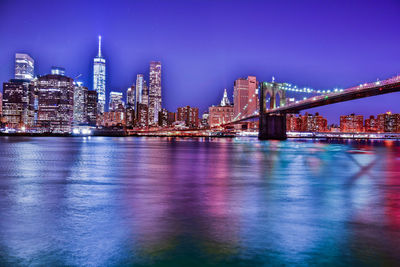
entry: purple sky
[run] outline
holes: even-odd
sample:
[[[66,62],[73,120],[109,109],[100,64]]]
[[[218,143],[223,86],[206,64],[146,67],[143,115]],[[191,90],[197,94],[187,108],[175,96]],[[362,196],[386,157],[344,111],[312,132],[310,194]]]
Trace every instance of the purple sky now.
[[[364,82],[387,78],[400,72],[400,0],[326,1],[316,0],[289,1],[215,0],[115,1],[28,1],[0,0],[0,81],[4,82],[13,77],[14,52],[28,52],[35,60],[35,74],[47,74],[52,65],[65,67],[68,76],[74,77],[81,73],[84,84],[92,89],[92,61],[97,49],[97,35],[103,35],[103,52],[107,61],[107,90],[125,91],[135,80],[137,73],[143,73],[148,77],[149,61],[161,59],[163,66],[162,82],[163,106],[170,110],[185,105],[198,106],[202,112],[210,105],[218,104],[226,87],[232,101],[233,83],[236,78],[254,74],[260,80],[270,81],[273,75],[278,82],[287,82],[316,89],[346,88]],[[330,123],[337,122],[340,114],[357,113],[366,115],[382,113],[388,110],[400,113],[400,93],[347,102],[316,109],[329,119]]]

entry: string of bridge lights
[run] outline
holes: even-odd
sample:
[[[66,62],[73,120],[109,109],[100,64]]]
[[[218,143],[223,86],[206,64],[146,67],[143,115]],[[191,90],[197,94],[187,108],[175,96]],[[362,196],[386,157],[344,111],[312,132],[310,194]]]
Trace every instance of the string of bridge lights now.
[[[303,88],[299,88],[295,85],[293,86],[292,84],[288,84],[280,87],[281,89],[286,91],[302,93],[317,94],[328,94],[334,92],[343,92],[344,89],[336,88],[332,90],[317,90],[310,88],[305,87]]]

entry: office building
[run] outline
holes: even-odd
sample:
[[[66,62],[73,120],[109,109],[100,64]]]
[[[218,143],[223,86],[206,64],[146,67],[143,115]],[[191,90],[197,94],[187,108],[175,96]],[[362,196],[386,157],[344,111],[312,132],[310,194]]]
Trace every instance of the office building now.
[[[149,93],[149,106],[148,113],[149,125],[157,125],[158,119],[158,114],[162,107],[162,101],[161,94],[162,90],[161,85],[161,62],[156,61],[152,61],[151,63],[150,61],[150,70]]]
[[[258,93],[257,89],[258,87],[258,83],[255,76],[249,76],[246,78],[241,78],[237,79],[234,83],[234,118],[240,118],[252,115],[258,111],[259,102],[258,97]]]
[[[97,120],[97,113],[98,115],[97,108],[97,92],[95,91],[90,90],[88,91],[87,92],[86,105],[87,111],[86,109],[87,119],[87,123],[92,126],[96,126]]]
[[[133,85],[127,89],[126,94],[126,103],[127,107],[132,107],[134,110],[135,104],[135,85]]]
[[[34,76],[34,61],[28,54],[20,53],[16,53],[15,56],[15,79],[23,80],[27,80],[29,81],[33,80]]]
[[[138,110],[137,111],[137,115],[136,126],[140,128],[147,128],[149,124],[148,123],[148,105],[144,104],[138,104],[137,106]]]
[[[87,122],[88,117],[87,110],[87,104],[88,88],[83,86],[81,82],[76,82],[74,87],[74,97],[73,106],[74,104],[73,113],[73,121],[75,125],[82,124],[86,124]]]
[[[93,89],[97,92],[98,96],[98,106],[97,111],[102,114],[105,110],[106,96],[106,61],[103,57],[101,53],[101,36],[99,36],[98,45],[98,55],[94,58],[93,73]]]
[[[217,127],[225,123],[227,123],[233,120],[234,114],[234,107],[230,102],[227,93],[227,92],[225,88],[224,93],[222,99],[219,105],[217,106],[213,106],[209,107],[208,116],[208,125],[211,127]]]
[[[125,104],[123,100],[123,93],[119,92],[116,92],[112,91],[111,93],[110,91],[109,104],[109,111],[120,111],[124,110],[125,106]]]
[[[167,109],[162,108],[158,115],[159,115],[158,121],[158,125],[161,127],[165,127],[169,126],[168,123],[168,113],[169,113]]]
[[[61,67],[53,66],[51,68],[51,74],[56,75],[63,75],[64,77],[65,73],[65,68]]]
[[[70,133],[73,119],[74,104],[74,88],[73,79],[67,76],[48,74],[37,79],[35,85],[38,95],[38,119],[37,117],[38,130],[42,132],[59,133]]]
[[[185,107],[179,107],[177,111],[177,121],[179,121],[184,122],[186,127],[193,128],[198,128],[199,124],[199,112],[198,108],[194,107],[187,106]]]
[[[2,110],[3,118],[5,123],[7,127],[15,129],[20,129],[32,127],[34,123],[34,89],[28,80],[21,80],[13,79],[8,82],[3,83],[3,89]]]

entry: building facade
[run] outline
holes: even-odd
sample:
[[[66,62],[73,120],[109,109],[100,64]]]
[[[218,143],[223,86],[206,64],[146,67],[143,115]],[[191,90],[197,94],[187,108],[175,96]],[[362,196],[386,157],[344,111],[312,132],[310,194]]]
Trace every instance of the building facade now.
[[[87,105],[88,88],[81,85],[83,84],[79,82],[77,82],[74,87],[73,116],[73,121],[75,125],[82,124],[86,124],[87,122],[88,117],[87,110],[88,112]]]
[[[234,107],[230,102],[227,93],[226,88],[224,91],[223,97],[220,103],[221,104],[217,106],[213,106],[209,107],[208,116],[208,124],[211,128],[220,126],[221,125],[229,122],[233,120],[234,116]]]
[[[149,104],[148,113],[149,125],[157,125],[158,119],[158,114],[161,110],[162,106],[162,102],[161,73],[161,62],[157,61],[154,61],[150,62],[150,70],[149,93]]]
[[[199,109],[195,107],[185,106],[187,107],[179,107],[177,111],[177,121],[179,121],[184,122],[186,127],[193,128],[198,128],[199,126]]]
[[[97,96],[97,92],[95,91],[90,90],[88,91],[87,92],[86,104],[87,112],[86,110],[87,116],[87,123],[92,126],[95,126],[97,123],[97,113],[98,115],[97,108],[97,101],[98,103]]]
[[[48,74],[37,79],[35,85],[38,95],[38,111],[37,124],[39,132],[62,133],[70,133],[73,120],[74,100],[74,88],[73,79],[66,76]]]
[[[109,111],[120,111],[124,110],[125,106],[125,104],[123,100],[123,94],[124,93],[111,91],[110,93],[109,102]]]
[[[377,117],[377,128],[378,132],[400,132],[400,114],[394,114],[390,112],[387,112],[383,114],[379,114]]]
[[[234,83],[234,118],[238,118],[237,119],[251,115],[258,111],[259,100],[258,99],[258,83],[255,76],[249,76],[246,78],[241,78],[237,79]]]
[[[102,57],[101,50],[101,36],[99,36],[98,51],[98,55],[94,58],[93,73],[93,89],[97,92],[98,96],[98,104],[97,111],[102,114],[105,110],[106,96],[106,62],[105,58]]]
[[[32,85],[29,80],[21,80],[13,79],[8,82],[3,83],[3,91],[2,108],[3,118],[5,123],[7,127],[15,129],[19,129],[28,128],[32,127],[34,123],[34,89]]]
[[[314,115],[307,113],[304,114],[306,115],[300,115],[297,117],[293,114],[288,114],[286,118],[286,125],[287,131],[292,132],[290,131],[297,132],[324,132],[328,131],[327,120],[327,119],[317,113]]]
[[[364,120],[362,115],[359,115],[352,114],[348,115],[344,115],[340,116],[340,131],[343,132],[352,132],[350,133],[359,132],[364,132]]]
[[[33,80],[34,76],[34,59],[27,54],[21,53],[16,53],[15,58],[15,79],[23,80],[27,80],[29,81]]]
[[[142,128],[147,128],[149,124],[148,123],[148,105],[144,104],[138,104],[137,116],[136,125],[137,127]]]

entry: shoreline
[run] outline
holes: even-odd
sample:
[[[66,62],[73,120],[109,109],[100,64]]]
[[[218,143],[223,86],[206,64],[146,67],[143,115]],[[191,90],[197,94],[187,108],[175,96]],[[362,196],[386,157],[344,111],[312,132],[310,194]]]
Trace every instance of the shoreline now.
[[[258,136],[246,136],[224,135],[217,135],[213,136],[207,135],[183,135],[175,134],[171,135],[157,134],[132,134],[128,135],[123,133],[99,133],[91,135],[62,134],[40,133],[0,133],[0,136],[15,137],[159,137],[187,138],[252,138],[256,139]],[[288,136],[287,139],[291,140],[295,139],[300,140],[339,140],[400,140],[400,135],[396,136],[370,137],[362,137],[348,136],[344,137],[338,136],[327,136],[312,135],[308,136]],[[390,135],[390,133],[387,134]]]

